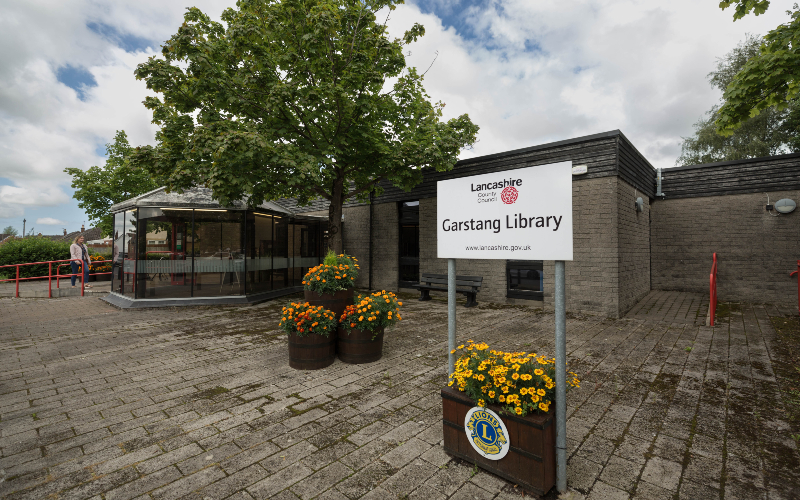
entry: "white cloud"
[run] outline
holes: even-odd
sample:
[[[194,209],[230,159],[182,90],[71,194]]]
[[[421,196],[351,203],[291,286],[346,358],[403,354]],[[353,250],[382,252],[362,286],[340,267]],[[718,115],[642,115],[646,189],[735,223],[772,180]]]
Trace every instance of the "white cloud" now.
[[[12,219],[21,217],[24,213],[23,209],[17,206],[10,206],[0,202],[0,219]]]
[[[762,34],[787,19],[781,8],[774,6],[764,15],[733,22],[731,10],[721,12],[714,2],[675,1],[656,3],[645,0],[581,0],[570,2],[515,0],[486,0],[464,10],[459,0],[426,0],[443,17],[463,15],[460,34],[432,14],[423,14],[414,3],[400,5],[390,20],[390,33],[396,37],[417,21],[425,25],[427,34],[410,48],[409,63],[424,71],[439,51],[439,57],[425,78],[426,88],[433,99],[446,101],[446,119],[467,112],[481,128],[478,145],[464,157],[486,154],[616,129],[622,130],[655,166],[672,166],[679,153],[680,136],[692,134],[692,125],[720,96],[706,83],[706,74],[713,69],[715,59],[732,49],[748,32]],[[62,171],[67,167],[87,168],[105,161],[96,150],[112,140],[116,130],[125,129],[132,144],[152,144],[155,130],[149,112],[140,104],[149,91],[132,76],[135,66],[159,51],[159,45],[178,30],[186,4],[161,0],[75,1],[33,0],[5,3],[0,21],[0,185],[0,219],[19,218],[29,210],[69,203],[69,176]],[[57,70],[66,66],[87,70],[98,85],[82,89],[84,99],[57,79]],[[193,3],[215,19],[235,0],[199,0]],[[62,215],[73,225],[86,217]]]
[[[66,224],[67,223],[58,219],[47,217],[43,217],[45,218],[37,218],[36,220],[36,224],[44,225],[65,226]]]
[[[514,0],[487,0],[463,12],[465,38],[452,27],[444,29],[439,18],[431,14],[422,15],[417,4],[398,6],[389,25],[392,36],[398,36],[416,20],[426,26],[426,35],[410,48],[409,63],[424,70],[439,50],[439,58],[426,76],[425,87],[433,99],[446,101],[445,116],[452,117],[466,112],[481,128],[478,145],[464,157],[482,155],[617,129],[621,130],[655,166],[672,167],[680,151],[681,137],[692,134],[692,124],[720,98],[719,92],[709,86],[705,76],[715,67],[715,59],[730,51],[748,32],[763,34],[787,19],[783,11],[775,6],[762,16],[751,16],[733,23],[731,10],[721,11],[714,2],[706,4],[685,0],[663,3],[640,0],[588,0],[569,2]],[[415,1],[427,5],[439,2],[445,11],[459,16],[451,1]]]
[[[65,203],[69,200],[69,197],[57,187],[45,184],[43,185],[33,185],[26,187],[4,186],[0,186],[0,202],[9,205],[38,206],[53,206]]]
[[[159,45],[178,30],[185,8],[183,3],[152,0],[109,2],[86,0],[67,2],[32,0],[4,5],[0,23],[0,184],[8,184],[0,187],[0,219],[21,217],[30,208],[76,202],[67,194],[71,179],[63,170],[68,167],[85,169],[105,161],[98,151],[104,151],[104,145],[112,141],[116,130],[125,130],[132,145],[152,144],[156,127],[150,123],[152,116],[141,103],[148,94],[144,82],[134,79],[134,68],[159,50]],[[97,85],[83,88],[83,101],[73,89],[58,81],[57,70],[67,66],[89,72]],[[224,8],[235,5],[234,1],[199,1],[198,6],[217,19]],[[139,47],[128,52],[119,46],[121,37]]]

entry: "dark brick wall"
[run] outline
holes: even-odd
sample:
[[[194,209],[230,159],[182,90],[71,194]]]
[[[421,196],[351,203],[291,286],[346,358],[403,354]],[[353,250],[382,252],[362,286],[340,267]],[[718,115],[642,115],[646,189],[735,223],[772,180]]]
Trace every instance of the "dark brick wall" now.
[[[796,263],[800,256],[800,211],[775,217],[766,212],[767,194],[772,202],[782,198],[800,199],[800,190],[747,194],[657,200],[653,202],[651,220],[652,288],[658,290],[673,290],[709,293],[709,275],[714,251],[718,254],[718,298],[722,301],[746,301],[760,303],[776,303],[792,306],[797,304],[797,280],[789,278],[789,272],[796,270]]]

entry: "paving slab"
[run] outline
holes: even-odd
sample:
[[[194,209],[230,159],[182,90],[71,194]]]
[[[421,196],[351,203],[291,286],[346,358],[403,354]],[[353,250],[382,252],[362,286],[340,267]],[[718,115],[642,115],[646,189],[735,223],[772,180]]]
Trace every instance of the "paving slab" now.
[[[447,455],[442,448],[441,388],[446,382],[447,340],[446,303],[437,299],[425,303],[406,296],[402,323],[387,332],[382,360],[364,365],[335,364],[314,372],[289,369],[286,336],[275,327],[285,298],[254,306],[199,307],[122,311],[89,296],[46,299],[0,298],[0,497],[12,499],[73,498],[108,500],[187,498],[282,499],[510,499],[524,496],[520,487]],[[775,326],[791,321],[788,313],[770,305],[722,304],[715,328],[704,326],[708,300],[697,293],[651,292],[623,319],[570,314],[567,321],[568,362],[584,383],[568,396],[568,482],[576,499],[800,498],[800,458],[795,437],[800,430],[787,397],[800,382],[790,377],[792,364]],[[458,307],[459,343],[474,338],[502,350],[532,350],[551,357],[554,350],[554,315],[535,307],[482,304],[473,309]]]

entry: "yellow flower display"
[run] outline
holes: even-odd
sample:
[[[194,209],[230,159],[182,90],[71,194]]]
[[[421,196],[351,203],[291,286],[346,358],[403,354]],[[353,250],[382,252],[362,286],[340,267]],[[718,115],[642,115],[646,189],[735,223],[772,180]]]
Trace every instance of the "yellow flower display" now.
[[[503,410],[513,414],[524,416],[530,413],[547,413],[555,395],[555,360],[534,353],[516,352],[505,352],[492,349],[485,343],[477,343],[470,340],[465,344],[460,346],[451,353],[461,352],[448,385],[464,392],[480,406],[499,404]],[[573,372],[568,372],[567,389],[580,387],[577,375]]]

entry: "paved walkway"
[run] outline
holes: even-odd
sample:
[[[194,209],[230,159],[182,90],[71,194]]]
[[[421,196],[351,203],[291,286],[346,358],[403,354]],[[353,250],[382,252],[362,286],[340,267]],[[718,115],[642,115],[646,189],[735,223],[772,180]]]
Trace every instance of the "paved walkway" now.
[[[81,293],[79,281],[76,285],[76,288],[71,288],[70,279],[61,279],[58,288],[55,278],[49,285],[47,279],[39,280],[20,281],[19,288],[19,292],[20,298],[48,298],[48,288],[52,293],[52,297],[56,298],[74,296],[80,296]],[[91,286],[84,289],[84,295],[105,296],[111,291],[110,281],[94,281],[87,284]],[[0,282],[0,297],[16,297],[16,282]]]
[[[384,359],[368,365],[336,364],[313,373],[288,368],[286,338],[275,330],[281,305],[276,302],[249,307],[201,308],[119,311],[96,298],[0,299],[0,497],[11,499],[297,499],[509,499],[523,496],[514,485],[451,458],[442,451],[441,401],[438,392],[445,382],[447,320],[444,302],[405,300],[403,323],[387,334]],[[800,459],[792,435],[800,429],[788,419],[775,367],[782,363],[781,345],[770,321],[785,321],[784,312],[768,306],[721,307],[717,328],[707,328],[695,320],[706,313],[700,300],[682,314],[670,313],[665,301],[690,300],[667,292],[646,311],[644,306],[623,320],[570,315],[567,322],[568,359],[584,384],[568,395],[569,483],[577,498],[604,499],[787,499],[800,497]],[[553,316],[528,307],[483,305],[473,309],[458,308],[459,339],[482,339],[499,348],[553,353]]]

